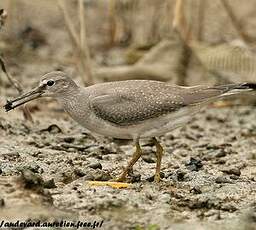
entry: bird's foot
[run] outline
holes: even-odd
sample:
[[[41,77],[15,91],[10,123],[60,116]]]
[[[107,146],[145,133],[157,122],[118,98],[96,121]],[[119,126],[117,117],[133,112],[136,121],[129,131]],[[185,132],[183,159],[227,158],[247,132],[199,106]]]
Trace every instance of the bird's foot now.
[[[161,179],[160,173],[156,173],[158,174],[155,174],[154,178],[154,182],[157,183],[158,183],[162,180]]]
[[[126,174],[125,177],[122,173],[119,177],[114,178],[109,181],[114,182],[123,182],[127,181]]]

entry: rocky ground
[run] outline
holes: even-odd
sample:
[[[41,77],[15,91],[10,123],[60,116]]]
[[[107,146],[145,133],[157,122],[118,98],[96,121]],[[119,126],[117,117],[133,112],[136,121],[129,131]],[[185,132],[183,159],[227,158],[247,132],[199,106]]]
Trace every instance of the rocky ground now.
[[[109,187],[95,187],[87,184],[87,180],[108,180],[117,175],[129,159],[133,149],[131,143],[99,137],[85,130],[69,118],[51,101],[51,107],[38,103],[36,112],[34,112],[35,124],[23,121],[19,109],[8,113],[1,112],[0,127],[1,132],[0,141],[0,181],[1,191],[0,195],[1,203],[0,216],[8,220],[13,219],[31,219],[58,220],[62,219],[87,221],[91,220],[104,221],[102,229],[255,229],[256,193],[256,170],[255,166],[256,152],[256,123],[256,112],[254,106],[240,106],[217,108],[211,108],[200,114],[187,126],[164,136],[161,140],[165,148],[162,168],[163,178],[160,184],[151,183],[155,165],[155,158],[151,143],[147,141],[142,141],[144,153],[142,159],[137,163],[131,176],[133,183],[129,188],[121,189],[116,189]]]

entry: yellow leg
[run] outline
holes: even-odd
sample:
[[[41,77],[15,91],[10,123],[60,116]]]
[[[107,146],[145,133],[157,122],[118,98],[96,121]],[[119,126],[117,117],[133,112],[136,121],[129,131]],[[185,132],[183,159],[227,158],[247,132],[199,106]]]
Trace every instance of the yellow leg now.
[[[163,149],[162,147],[155,137],[153,138],[153,142],[156,147],[156,155],[157,161],[156,166],[156,170],[154,178],[154,182],[160,182],[160,178],[161,180],[160,176],[161,162],[163,153]]]
[[[140,145],[139,146],[139,141],[136,141],[135,146],[136,146],[136,150],[133,155],[132,158],[126,167],[123,171],[122,173],[115,181],[121,182],[125,181],[126,177],[128,173],[132,168],[133,166],[138,160],[141,156],[142,155],[142,151]]]

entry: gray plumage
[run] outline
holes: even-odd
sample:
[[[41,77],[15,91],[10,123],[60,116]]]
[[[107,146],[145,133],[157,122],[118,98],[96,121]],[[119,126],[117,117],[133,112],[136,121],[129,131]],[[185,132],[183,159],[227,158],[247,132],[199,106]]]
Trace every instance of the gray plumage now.
[[[84,88],[78,86],[64,72],[52,72],[43,76],[40,83],[41,92],[40,96],[50,96],[56,98],[67,112],[79,123],[90,130],[107,136],[111,136],[119,138],[132,139],[143,137],[148,137],[159,136],[178,127],[183,125],[191,119],[193,115],[199,111],[206,104],[221,97],[246,91],[252,88],[245,84],[233,84],[222,86],[210,87],[204,86],[186,87],[176,86],[157,81],[143,80],[134,80],[113,82],[98,84]],[[17,99],[5,106],[15,107]],[[50,86],[46,85],[48,81],[53,81],[54,85]]]
[[[204,86],[200,86],[189,88],[174,86],[161,82],[156,81],[138,80],[132,80],[128,81],[123,81],[99,84],[86,88],[90,95],[90,104],[93,111],[100,118],[121,126],[134,125],[142,122],[146,120],[156,118],[178,110],[184,107],[194,105],[198,103],[204,102],[209,99],[220,95],[226,90],[221,88],[211,88]]]

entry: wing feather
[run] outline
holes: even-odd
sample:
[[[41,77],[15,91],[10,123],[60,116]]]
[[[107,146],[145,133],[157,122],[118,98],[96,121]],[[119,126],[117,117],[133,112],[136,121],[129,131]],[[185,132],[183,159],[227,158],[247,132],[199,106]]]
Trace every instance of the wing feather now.
[[[137,80],[138,81],[124,81],[108,83],[99,85],[100,89],[94,91],[98,93],[92,95],[90,99],[90,105],[95,114],[100,118],[120,126],[125,126],[139,123],[149,119],[155,118],[178,110],[186,106],[194,106],[199,104],[197,103],[207,102],[222,95],[225,90],[221,88],[203,86],[187,87],[173,86],[162,82]]]

